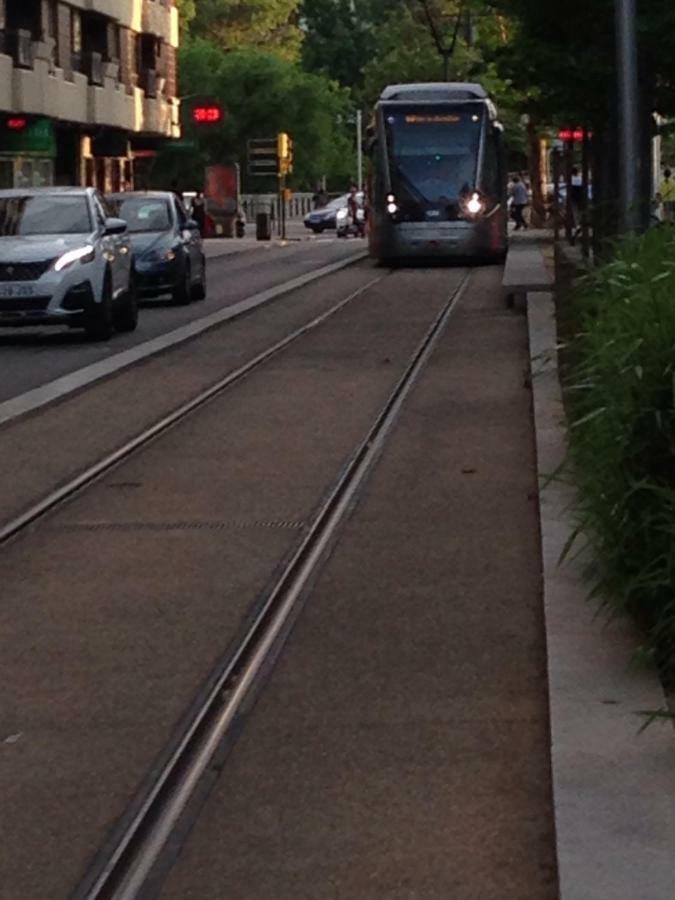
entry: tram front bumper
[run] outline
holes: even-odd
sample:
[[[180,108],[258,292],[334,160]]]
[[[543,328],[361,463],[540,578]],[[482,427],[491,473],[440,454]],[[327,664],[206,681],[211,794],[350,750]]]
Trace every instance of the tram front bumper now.
[[[462,222],[432,223],[403,222],[391,227],[386,256],[409,258],[465,258],[485,255],[495,251],[489,230],[481,223]]]

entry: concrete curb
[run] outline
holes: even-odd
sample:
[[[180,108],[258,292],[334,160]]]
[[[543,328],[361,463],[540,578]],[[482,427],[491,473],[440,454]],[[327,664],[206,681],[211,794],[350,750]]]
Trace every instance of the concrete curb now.
[[[549,685],[553,792],[561,900],[671,900],[675,895],[675,742],[671,723],[655,723],[640,735],[640,711],[658,709],[664,705],[664,693],[655,673],[630,664],[639,639],[628,621],[608,622],[587,599],[588,586],[582,579],[583,560],[575,557],[559,565],[559,558],[574,525],[570,507],[573,488],[556,480],[546,484],[546,476],[555,471],[565,456],[566,428],[557,364],[555,307],[551,293],[528,293],[527,302],[538,474],[540,479],[540,512]]]

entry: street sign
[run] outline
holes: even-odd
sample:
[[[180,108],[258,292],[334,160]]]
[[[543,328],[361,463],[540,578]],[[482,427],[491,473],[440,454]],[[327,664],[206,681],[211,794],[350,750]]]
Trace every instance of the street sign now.
[[[248,174],[252,176],[276,176],[278,173],[277,138],[271,138],[269,139],[252,139],[247,142],[247,146]]]

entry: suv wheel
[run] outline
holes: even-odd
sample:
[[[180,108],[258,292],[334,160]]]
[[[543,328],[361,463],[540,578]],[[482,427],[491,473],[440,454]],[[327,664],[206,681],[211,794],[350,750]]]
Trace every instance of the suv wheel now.
[[[138,306],[135,273],[132,270],[129,275],[129,283],[128,288],[120,302],[120,304],[114,315],[114,324],[116,329],[121,332],[132,332],[136,329],[138,321]]]
[[[93,304],[87,316],[85,327],[85,332],[90,339],[96,341],[106,341],[112,336],[113,330],[112,285],[112,280],[110,272],[106,271],[104,278],[102,293],[100,302]]]
[[[189,263],[186,262],[182,271],[178,273],[177,280],[173,288],[172,297],[174,304],[179,305],[185,305],[189,304],[192,298],[192,294],[191,273]]]
[[[206,261],[204,256],[201,257],[201,276],[199,281],[192,289],[192,300],[205,300],[207,291],[206,288]]]

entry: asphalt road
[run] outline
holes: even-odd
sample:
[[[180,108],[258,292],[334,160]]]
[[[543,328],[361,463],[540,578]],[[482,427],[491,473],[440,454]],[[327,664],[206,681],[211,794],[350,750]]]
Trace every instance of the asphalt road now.
[[[0,328],[0,353],[2,360],[2,377],[0,381],[0,402],[32,389],[89,364],[105,359],[254,294],[352,254],[365,243],[355,240],[335,241],[303,241],[248,249],[241,253],[213,257],[207,261],[208,287],[207,300],[176,308],[165,298],[143,301],[138,329],[133,334],[117,334],[108,342],[100,344],[89,342],[81,330],[64,328]]]

